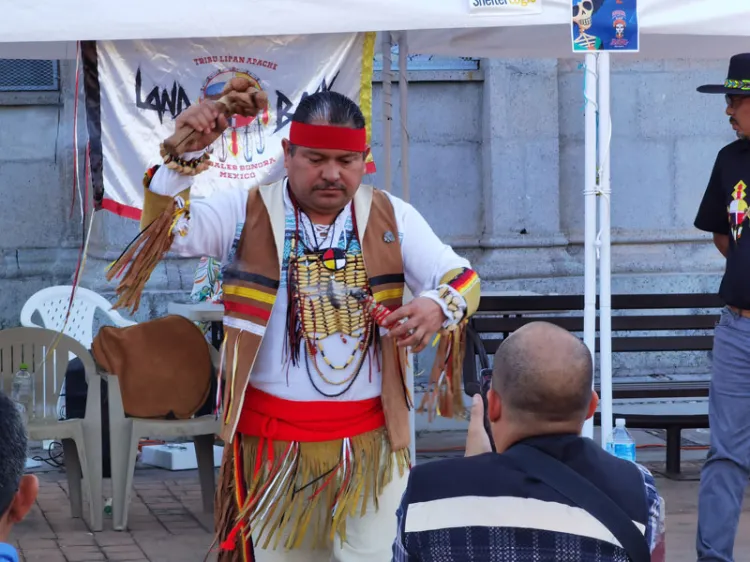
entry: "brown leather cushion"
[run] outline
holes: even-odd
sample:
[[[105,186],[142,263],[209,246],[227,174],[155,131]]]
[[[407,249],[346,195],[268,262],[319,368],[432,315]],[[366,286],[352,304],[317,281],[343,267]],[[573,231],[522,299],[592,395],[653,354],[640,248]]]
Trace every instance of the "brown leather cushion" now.
[[[109,326],[101,328],[92,345],[92,354],[102,369],[118,377],[121,390],[124,410],[128,416],[143,418],[165,418],[190,419],[206,401],[210,392],[212,375],[211,360],[208,344],[199,328],[188,319],[175,315],[165,317],[123,328]]]

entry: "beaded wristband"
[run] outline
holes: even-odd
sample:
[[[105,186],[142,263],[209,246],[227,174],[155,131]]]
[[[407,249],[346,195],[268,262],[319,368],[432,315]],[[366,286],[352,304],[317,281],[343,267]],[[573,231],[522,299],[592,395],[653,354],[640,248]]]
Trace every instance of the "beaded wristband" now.
[[[425,291],[419,296],[428,298],[432,300],[440,306],[446,318],[442,328],[449,331],[452,331],[458,328],[465,315],[465,301],[456,290],[449,285],[439,285],[437,289]]]
[[[455,323],[457,323],[464,318],[464,313],[465,301],[448,285],[445,285],[438,287],[438,297],[446,304],[447,308],[451,315],[450,321],[451,320]]]
[[[179,174],[189,176],[194,176],[209,169],[210,154],[206,152],[198,158],[191,160],[185,160],[172,155],[165,149],[163,142],[160,146],[160,154],[167,168],[173,170]]]

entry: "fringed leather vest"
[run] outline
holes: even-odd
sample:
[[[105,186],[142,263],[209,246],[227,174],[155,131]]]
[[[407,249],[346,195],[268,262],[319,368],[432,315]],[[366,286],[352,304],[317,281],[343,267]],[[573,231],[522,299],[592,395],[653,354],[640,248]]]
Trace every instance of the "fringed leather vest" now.
[[[233,441],[255,360],[275,303],[280,284],[285,232],[284,183],[278,183],[251,189],[248,194],[246,218],[234,262],[224,272],[225,336],[223,363],[226,385],[224,391],[222,437],[227,442]],[[403,262],[393,206],[385,193],[363,184],[354,196],[354,210],[366,273],[374,300],[392,310],[402,306],[404,288]],[[406,350],[397,347],[392,339],[386,336],[378,339],[381,358],[382,384],[381,397],[391,449],[395,451],[408,447],[410,442],[409,409],[412,403],[406,387]]]

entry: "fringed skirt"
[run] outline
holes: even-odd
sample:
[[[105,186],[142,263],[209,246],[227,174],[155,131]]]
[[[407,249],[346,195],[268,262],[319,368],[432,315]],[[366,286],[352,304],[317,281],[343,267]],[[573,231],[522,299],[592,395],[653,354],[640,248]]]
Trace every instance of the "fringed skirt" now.
[[[215,509],[217,538],[220,543],[219,562],[249,562],[253,560],[253,547],[265,549],[330,548],[337,533],[342,541],[346,538],[346,517],[364,515],[371,498],[376,510],[381,492],[390,482],[395,467],[403,477],[410,463],[408,448],[392,453],[384,428],[353,437],[325,442],[266,442],[258,437],[238,435],[233,444],[225,448]]]

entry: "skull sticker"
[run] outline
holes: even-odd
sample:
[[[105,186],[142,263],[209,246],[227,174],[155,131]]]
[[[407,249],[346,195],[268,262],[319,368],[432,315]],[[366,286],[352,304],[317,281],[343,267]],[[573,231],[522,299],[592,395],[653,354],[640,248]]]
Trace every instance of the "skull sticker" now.
[[[575,50],[595,50],[599,48],[601,44],[601,40],[596,36],[588,33],[592,26],[592,21],[594,14],[601,5],[603,0],[573,0],[572,11],[572,21],[574,29],[574,39],[573,41]],[[578,32],[576,37],[575,33],[576,27]]]
[[[584,52],[620,51],[631,52],[638,52],[640,32],[638,21],[638,6],[639,0],[571,0],[571,36],[573,51]]]
[[[618,39],[622,39],[624,37],[624,33],[626,25],[624,21],[622,20],[616,20],[614,24],[615,32],[616,32],[616,36]]]
[[[614,10],[611,15],[613,29],[614,27],[615,34],[610,43],[611,48],[622,48],[627,47],[629,41],[625,38],[625,34],[627,26],[627,13],[623,10]]]
[[[591,28],[594,6],[592,0],[579,0],[578,4],[573,6],[572,10],[573,18],[572,16],[573,21],[578,27],[581,33],[582,33]]]

